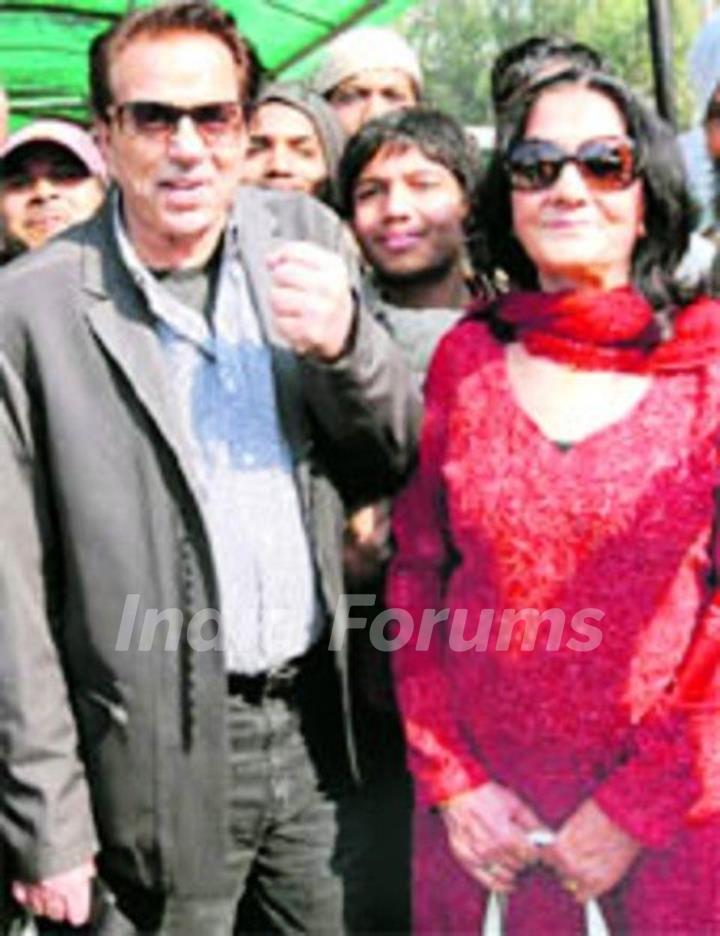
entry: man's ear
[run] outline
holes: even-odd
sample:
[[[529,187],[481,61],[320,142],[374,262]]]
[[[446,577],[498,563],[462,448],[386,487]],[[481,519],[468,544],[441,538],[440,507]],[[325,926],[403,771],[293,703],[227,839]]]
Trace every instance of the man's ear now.
[[[92,134],[106,164],[109,176],[113,176],[113,163],[111,141],[110,142],[111,129],[110,120],[95,117],[92,128]]]
[[[237,146],[238,153],[237,158],[238,178],[240,183],[244,178],[245,162],[247,155],[249,140],[249,130],[248,119],[247,116],[243,119],[243,123],[238,135]]]
[[[243,160],[246,156],[249,143],[250,132],[249,127],[249,120],[248,116],[244,116],[241,128],[240,128],[238,144]]]

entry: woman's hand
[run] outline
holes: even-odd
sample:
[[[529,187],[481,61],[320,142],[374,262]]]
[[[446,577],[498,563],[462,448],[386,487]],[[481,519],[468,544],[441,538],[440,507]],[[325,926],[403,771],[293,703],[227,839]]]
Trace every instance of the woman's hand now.
[[[542,849],[542,861],[556,871],[565,888],[581,903],[598,897],[610,890],[625,876],[641,849],[641,845],[608,818],[593,799],[587,799],[566,822],[558,832],[555,842]]]
[[[466,872],[489,889],[506,893],[512,889],[517,873],[539,858],[539,850],[527,842],[527,833],[543,826],[531,809],[512,791],[494,782],[487,782],[481,786],[453,798],[440,805],[440,813],[445,823],[451,851]]]

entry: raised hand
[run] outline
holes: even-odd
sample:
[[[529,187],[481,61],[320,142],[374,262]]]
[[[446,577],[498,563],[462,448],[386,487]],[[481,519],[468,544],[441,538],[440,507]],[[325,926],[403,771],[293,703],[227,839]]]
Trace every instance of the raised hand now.
[[[303,355],[313,355],[322,360],[330,361],[340,356],[347,344],[353,322],[354,304],[346,264],[339,255],[317,245],[306,242],[287,242],[269,254],[267,259],[271,280],[270,299],[278,331],[296,352]]]

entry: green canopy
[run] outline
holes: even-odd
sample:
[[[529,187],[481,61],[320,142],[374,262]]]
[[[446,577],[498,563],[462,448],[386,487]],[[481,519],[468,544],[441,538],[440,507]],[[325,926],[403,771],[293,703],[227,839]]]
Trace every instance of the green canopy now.
[[[87,49],[92,39],[115,19],[129,10],[150,4],[151,0],[65,0],[61,3],[42,0],[0,0],[0,83],[6,86],[11,100],[13,129],[33,116],[65,115],[81,119],[87,116]],[[254,44],[265,66],[275,75],[296,76],[310,69],[314,52],[337,33],[360,22],[388,23],[412,4],[413,0],[219,0],[219,5],[234,13],[241,30]]]

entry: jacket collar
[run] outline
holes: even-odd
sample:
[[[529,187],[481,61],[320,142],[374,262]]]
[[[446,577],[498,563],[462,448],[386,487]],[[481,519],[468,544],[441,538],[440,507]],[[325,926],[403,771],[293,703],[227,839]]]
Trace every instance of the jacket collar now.
[[[98,216],[87,226],[82,256],[82,283],[87,296],[86,313],[91,328],[105,350],[125,376],[137,398],[148,412],[160,434],[171,448],[198,502],[200,489],[174,404],[173,389],[152,316],[121,258],[113,228],[112,198],[108,198]],[[280,418],[291,448],[297,460],[304,454],[308,439],[301,406],[302,392],[297,358],[277,333],[269,303],[270,283],[265,256],[279,241],[281,221],[275,202],[257,189],[240,189],[228,223],[228,234],[247,273],[250,294],[258,312],[264,336],[272,348],[273,365]]]
[[[91,329],[104,350],[124,376],[137,399],[148,413],[160,435],[171,449],[196,499],[200,503],[200,489],[173,400],[173,390],[153,317],[148,311],[141,294],[123,263],[113,230],[112,215],[112,199],[108,198],[100,213],[86,228],[86,236],[82,254],[82,274],[83,288],[88,297],[85,312]]]

